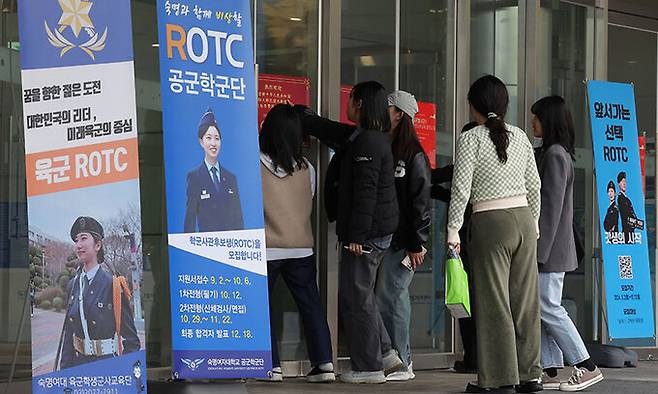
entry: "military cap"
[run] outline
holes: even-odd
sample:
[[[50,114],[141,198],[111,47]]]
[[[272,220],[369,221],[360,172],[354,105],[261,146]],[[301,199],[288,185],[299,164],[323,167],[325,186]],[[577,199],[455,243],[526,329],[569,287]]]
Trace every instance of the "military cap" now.
[[[217,129],[221,139],[221,133],[217,124],[215,114],[209,106],[208,108],[201,118],[199,122],[198,129],[198,136],[201,140],[209,127],[213,126]]]
[[[609,182],[607,186],[607,190],[613,189],[611,190],[615,191],[616,190],[615,186],[613,182],[614,181],[609,181]]]
[[[75,241],[78,234],[85,232],[90,234],[98,239],[104,239],[104,232],[103,228],[99,222],[92,217],[84,216],[79,216],[75,221],[72,226],[70,233],[72,240]]]

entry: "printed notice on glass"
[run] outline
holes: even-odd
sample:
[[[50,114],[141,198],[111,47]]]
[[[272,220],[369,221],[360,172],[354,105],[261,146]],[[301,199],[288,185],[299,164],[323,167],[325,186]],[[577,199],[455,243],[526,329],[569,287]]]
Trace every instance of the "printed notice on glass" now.
[[[174,378],[219,378],[264,377],[271,371],[267,271],[258,141],[257,108],[249,1],[181,1],[159,0],[157,6],[164,134],[164,146],[170,274],[173,363]]]

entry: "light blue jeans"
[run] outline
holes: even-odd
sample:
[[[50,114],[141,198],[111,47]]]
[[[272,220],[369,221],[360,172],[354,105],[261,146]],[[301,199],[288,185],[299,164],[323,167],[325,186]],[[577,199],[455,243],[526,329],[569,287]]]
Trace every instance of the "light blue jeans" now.
[[[543,369],[552,368],[563,368],[565,360],[569,365],[574,365],[590,358],[585,346],[577,329],[565,309],[561,304],[565,272],[539,272],[539,292],[541,316],[541,363]]]
[[[392,345],[399,353],[400,357],[404,364],[402,371],[406,371],[411,362],[409,331],[411,312],[411,306],[409,292],[409,287],[413,278],[414,272],[407,269],[401,263],[407,252],[403,249],[397,250],[390,246],[383,254],[375,291],[379,310],[386,329],[391,339]]]

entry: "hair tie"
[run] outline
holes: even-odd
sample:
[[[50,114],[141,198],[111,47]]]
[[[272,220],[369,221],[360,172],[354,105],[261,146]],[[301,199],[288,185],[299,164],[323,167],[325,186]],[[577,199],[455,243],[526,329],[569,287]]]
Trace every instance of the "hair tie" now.
[[[487,115],[487,116],[489,119],[494,118],[498,118],[498,115],[497,114],[493,112],[489,112]]]

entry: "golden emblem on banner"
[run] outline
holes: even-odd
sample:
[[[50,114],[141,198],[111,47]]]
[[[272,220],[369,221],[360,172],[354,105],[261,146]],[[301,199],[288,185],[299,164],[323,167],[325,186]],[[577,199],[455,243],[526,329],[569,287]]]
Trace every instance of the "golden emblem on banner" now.
[[[94,52],[101,52],[105,47],[108,31],[106,27],[103,33],[100,37],[96,31],[93,23],[89,15],[93,2],[86,0],[58,0],[60,6],[62,10],[62,14],[59,20],[57,29],[51,29],[44,19],[44,25],[50,44],[57,48],[61,48],[60,57],[62,57],[70,50],[77,47],[82,50],[94,60],[95,60]],[[69,27],[74,36],[78,38],[83,29],[90,39],[81,43],[73,43],[61,34]]]

